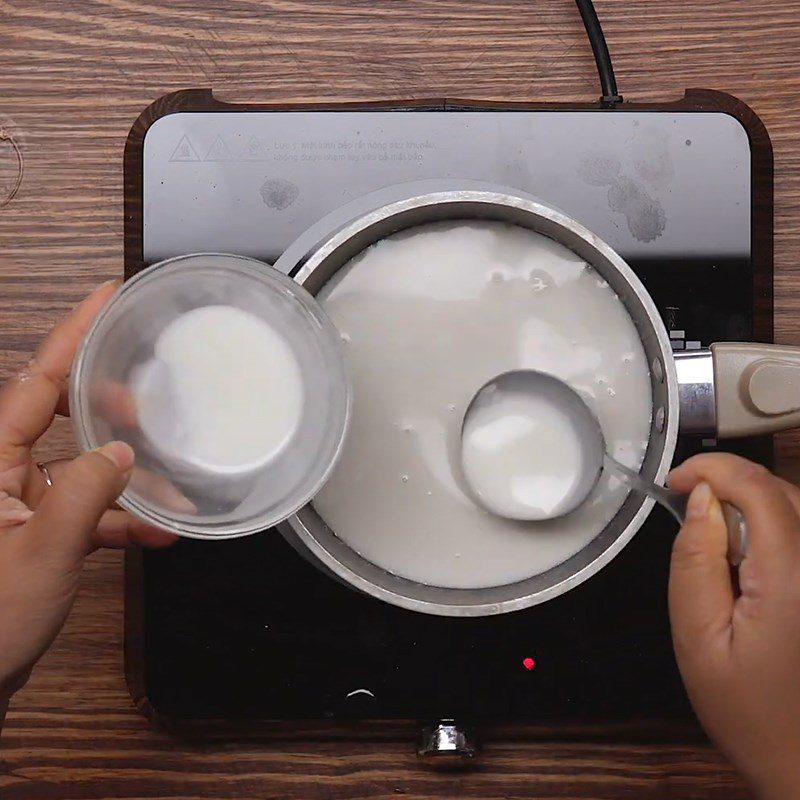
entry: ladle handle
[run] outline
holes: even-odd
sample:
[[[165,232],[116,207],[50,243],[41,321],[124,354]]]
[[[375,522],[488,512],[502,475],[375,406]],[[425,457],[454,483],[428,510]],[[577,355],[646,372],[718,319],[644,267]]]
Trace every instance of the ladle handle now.
[[[606,462],[634,491],[652,497],[670,512],[680,525],[685,521],[688,495],[659,485],[646,480],[637,472],[621,464],[607,454]],[[747,526],[741,511],[729,503],[722,501],[721,505],[726,524],[728,536],[728,546],[727,559],[732,566],[739,566],[747,552]]]
[[[728,546],[727,557],[730,564],[738,567],[746,555],[747,543],[747,527],[744,517],[739,509],[727,502],[721,501],[721,506],[726,525],[728,537]],[[681,526],[685,520],[688,495],[653,485],[658,490],[651,493],[653,497],[672,513]]]
[[[727,502],[721,501],[721,506],[726,525],[728,537],[728,546],[727,557],[730,564],[738,567],[746,555],[747,543],[747,526],[743,515],[739,509]],[[652,496],[672,513],[681,526],[685,520],[688,495],[654,485],[658,491],[650,492]]]

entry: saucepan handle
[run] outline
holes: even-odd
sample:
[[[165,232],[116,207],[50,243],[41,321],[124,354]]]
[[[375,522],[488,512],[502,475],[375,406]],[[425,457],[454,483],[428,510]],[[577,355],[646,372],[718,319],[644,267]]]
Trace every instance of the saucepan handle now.
[[[723,439],[760,435],[800,427],[800,347],[749,343],[716,343],[709,350],[693,351],[676,354],[680,405],[680,430],[685,433],[705,434]]]
[[[800,347],[749,343],[716,343],[708,350],[676,354],[680,407],[680,427],[682,432],[712,435],[725,439],[767,434],[800,426]],[[740,511],[727,503],[723,505],[729,537],[728,559],[734,565],[738,565],[747,553],[747,526]]]
[[[718,438],[732,438],[765,434],[800,426],[800,348],[791,346],[739,343],[720,343],[710,346],[713,358],[716,404],[716,428]]]

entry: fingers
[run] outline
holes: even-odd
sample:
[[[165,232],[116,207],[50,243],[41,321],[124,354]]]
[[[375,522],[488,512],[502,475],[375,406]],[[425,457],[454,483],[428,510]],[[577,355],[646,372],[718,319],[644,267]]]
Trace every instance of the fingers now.
[[[133,472],[128,484],[129,488],[154,500],[167,510],[182,514],[197,514],[197,507],[170,482],[166,478],[137,467]],[[41,471],[32,463],[29,470],[29,474],[23,499],[27,507],[36,509],[47,492],[51,491]],[[47,462],[46,466],[54,485],[60,483],[64,472],[70,468],[71,459],[59,459]],[[125,545],[106,544],[101,540],[97,540],[96,546],[116,547]],[[159,529],[137,521],[137,524],[160,531]],[[145,544],[138,539],[135,535],[134,542],[141,544]]]
[[[111,442],[99,450],[81,455],[67,466],[53,486],[49,487],[34,514],[25,526],[25,542],[38,553],[44,554],[66,568],[78,565],[93,546],[92,537],[104,514],[123,489],[133,468],[134,454],[129,446],[121,442]]]
[[[107,381],[93,387],[91,399],[93,411],[112,425],[124,427],[132,427],[136,425],[138,420],[136,404],[134,396],[130,389],[123,385]],[[70,416],[69,387],[66,383],[62,387],[56,405],[55,413],[61,416]]]
[[[29,508],[36,509],[49,487],[45,476],[36,464],[32,460],[28,467],[28,475],[24,483],[23,500]],[[71,459],[56,459],[46,463],[46,467],[51,479],[55,483],[71,463]]]
[[[26,504],[19,499],[1,490],[0,491],[0,530],[10,527],[14,527],[27,521],[32,515],[32,513]]]
[[[110,509],[103,514],[96,531],[91,538],[92,547],[120,548],[135,544],[156,548],[168,546],[174,543],[179,537],[136,519],[126,512],[114,509]],[[9,509],[9,519],[18,524],[29,518],[31,513],[27,508],[37,508],[46,493],[52,490],[36,465],[31,465],[31,474],[26,495],[27,505],[18,500],[19,509]],[[67,458],[47,462],[47,469],[53,481],[53,486],[61,482],[72,461]],[[4,519],[3,512],[2,493],[0,493],[0,528]]]
[[[141,495],[148,497],[160,505],[166,510],[175,513],[193,515],[197,513],[197,507],[174,485],[165,477],[146,470],[137,468],[132,475],[129,488]]]
[[[687,517],[673,545],[669,585],[669,610],[675,649],[680,663],[691,658],[694,651],[702,658],[717,655],[724,657],[730,644],[731,624],[735,600],[729,565],[727,561],[727,529],[720,504],[707,483],[699,483],[692,492],[687,508]]]
[[[102,285],[77,307],[69,317],[53,329],[43,343],[25,373],[7,384],[0,393],[0,471],[21,465],[27,457],[30,447],[48,428],[53,418],[79,345],[95,317],[116,289],[116,283]]]
[[[726,454],[704,454],[690,459],[671,473],[669,483],[672,488],[686,492],[691,491],[699,482],[707,482],[717,497],[731,503],[743,512],[748,526],[748,561],[756,564],[767,579],[784,580],[788,571],[800,556],[800,518],[797,511],[798,494],[788,491],[785,484],[762,467],[737,456]]]
[[[163,548],[173,545],[179,537],[138,520],[126,512],[119,510],[109,510],[102,517],[95,532],[92,536],[93,547],[123,548],[134,544],[150,548]]]
[[[138,414],[135,399],[131,390],[127,387],[118,383],[108,381],[100,383],[92,390],[92,404],[95,412],[113,426],[128,428],[136,426],[138,421]]]

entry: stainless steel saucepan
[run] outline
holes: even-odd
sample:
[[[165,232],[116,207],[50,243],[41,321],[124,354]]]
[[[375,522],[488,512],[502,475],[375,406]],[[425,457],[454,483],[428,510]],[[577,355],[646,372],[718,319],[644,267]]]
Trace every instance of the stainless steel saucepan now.
[[[400,230],[435,221],[480,219],[501,221],[532,229],[571,249],[600,273],[625,305],[638,330],[650,367],[653,406],[652,427],[641,473],[649,480],[662,483],[670,469],[679,431],[728,437],[749,436],[800,425],[800,349],[763,344],[716,344],[706,351],[673,354],[664,324],[648,292],[625,261],[594,234],[568,216],[533,199],[494,191],[435,191],[385,205],[346,224],[301,257],[295,279],[314,295],[353,257],[377,241]],[[631,493],[614,519],[592,542],[563,563],[543,573],[514,584],[480,589],[452,589],[425,585],[393,575],[361,557],[332,531],[309,504],[280,527],[289,541],[319,567],[358,590],[395,605],[425,613],[448,616],[481,616],[511,612],[547,601],[579,585],[609,563],[635,535],[653,508],[653,500]]]

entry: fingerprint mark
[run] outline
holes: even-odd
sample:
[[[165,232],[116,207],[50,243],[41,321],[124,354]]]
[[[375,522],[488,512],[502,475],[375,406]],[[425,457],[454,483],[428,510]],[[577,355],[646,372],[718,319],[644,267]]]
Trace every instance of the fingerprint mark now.
[[[598,186],[607,186],[613,184],[619,175],[621,170],[621,165],[619,159],[612,155],[598,154],[585,159],[579,164],[578,170],[579,174],[583,181],[591,185]]]
[[[632,141],[629,150],[632,160],[634,170],[639,177],[653,186],[666,188],[675,174],[667,135],[662,130],[654,129],[643,129]]]
[[[295,202],[299,195],[299,189],[297,185],[285,179],[266,179],[259,190],[263,201],[269,207],[281,211],[289,207]]]
[[[639,241],[650,242],[662,235],[666,225],[666,216],[663,208],[660,203],[649,195],[644,189],[641,184],[625,176],[621,176],[608,190],[608,197],[609,207],[614,211],[625,215],[630,233]]]
[[[623,173],[618,159],[613,156],[595,155],[582,161],[578,167],[578,174],[585,183],[595,186],[608,186],[607,199],[610,210],[625,216],[630,233],[637,241],[650,242],[662,235],[666,226],[666,215],[661,203],[650,195],[641,182],[635,180]]]

